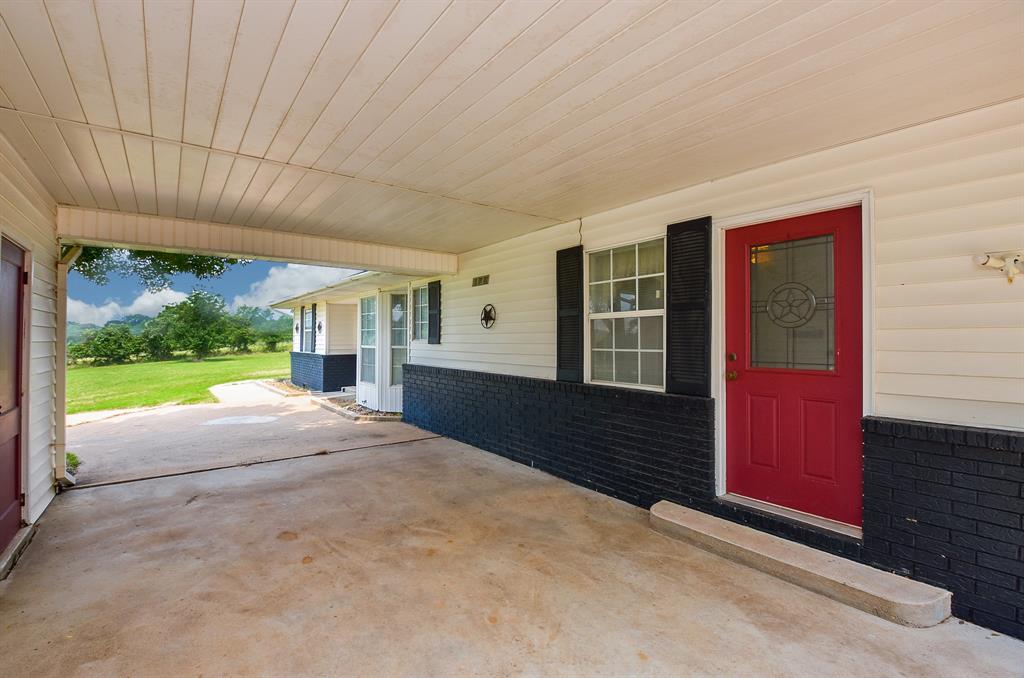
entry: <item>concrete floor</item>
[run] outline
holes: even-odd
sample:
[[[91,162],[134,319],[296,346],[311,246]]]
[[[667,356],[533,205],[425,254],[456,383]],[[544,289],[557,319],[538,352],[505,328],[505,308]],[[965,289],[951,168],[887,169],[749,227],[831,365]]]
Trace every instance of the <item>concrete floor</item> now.
[[[327,451],[337,451],[425,438],[432,435],[398,422],[358,423],[322,409],[305,396],[284,398],[254,384],[215,386],[223,402],[216,404],[186,405],[152,408],[111,416],[71,426],[67,430],[67,449],[77,455],[82,462],[75,479],[82,484],[116,481],[262,461]]]
[[[1020,676],[1024,665],[1024,643],[954,620],[928,630],[900,627],[653,532],[643,511],[448,439],[432,440],[69,492],[59,496],[40,522],[40,531],[9,579],[0,584],[0,654],[6,676],[175,675],[379,675],[438,676],[575,675]]]

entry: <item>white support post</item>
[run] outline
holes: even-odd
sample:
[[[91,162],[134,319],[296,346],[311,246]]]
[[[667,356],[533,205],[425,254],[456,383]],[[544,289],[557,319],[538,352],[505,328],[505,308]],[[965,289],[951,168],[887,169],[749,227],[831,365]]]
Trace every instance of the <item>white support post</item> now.
[[[56,334],[55,359],[56,363],[55,390],[55,430],[53,447],[55,480],[59,487],[69,487],[75,484],[75,477],[68,472],[66,462],[66,387],[67,359],[67,281],[69,269],[81,253],[83,246],[68,247],[57,262],[56,281]]]

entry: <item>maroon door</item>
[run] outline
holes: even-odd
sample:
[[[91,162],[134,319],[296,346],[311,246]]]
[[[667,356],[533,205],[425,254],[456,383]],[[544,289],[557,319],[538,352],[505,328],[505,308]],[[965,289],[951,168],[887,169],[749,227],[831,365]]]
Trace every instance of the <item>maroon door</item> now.
[[[862,459],[860,421],[862,410],[862,317],[861,216],[859,206],[729,230],[726,236],[726,377],[727,491],[816,516],[858,526],[861,522]]]
[[[21,413],[22,288],[24,252],[8,240],[2,239],[0,246],[0,550],[7,546],[21,525]]]

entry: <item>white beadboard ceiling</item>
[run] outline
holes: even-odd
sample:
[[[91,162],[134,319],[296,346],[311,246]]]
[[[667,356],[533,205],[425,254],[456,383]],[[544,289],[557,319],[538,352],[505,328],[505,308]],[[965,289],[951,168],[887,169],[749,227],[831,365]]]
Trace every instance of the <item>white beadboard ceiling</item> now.
[[[451,252],[460,252],[738,171],[1024,95],[1024,3],[1019,1],[699,0],[406,0],[155,0],[0,0],[0,129],[60,204],[247,226]]]

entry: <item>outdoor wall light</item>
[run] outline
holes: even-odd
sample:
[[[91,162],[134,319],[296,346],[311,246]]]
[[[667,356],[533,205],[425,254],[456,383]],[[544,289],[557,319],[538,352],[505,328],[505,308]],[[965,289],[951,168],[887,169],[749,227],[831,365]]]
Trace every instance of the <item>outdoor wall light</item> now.
[[[1024,253],[1018,252],[1010,252],[1006,253],[986,254],[973,256],[974,263],[983,267],[996,269],[1006,274],[1008,283],[1013,283],[1015,276],[1021,273],[1020,266],[1024,260]]]

